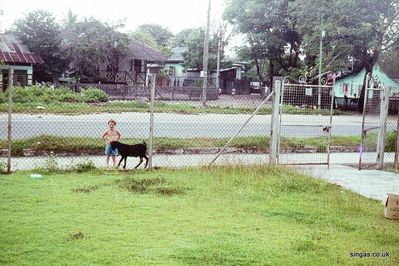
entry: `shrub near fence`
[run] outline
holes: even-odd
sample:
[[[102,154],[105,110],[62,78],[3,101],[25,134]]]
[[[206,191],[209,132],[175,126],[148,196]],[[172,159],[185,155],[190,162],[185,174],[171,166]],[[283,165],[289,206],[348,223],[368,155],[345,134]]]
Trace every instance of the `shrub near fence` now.
[[[103,91],[108,95],[110,99],[121,100],[148,99],[150,98],[150,88],[143,85],[110,84],[87,84],[81,83],[79,84],[73,84],[67,85],[71,90],[79,92],[88,88],[95,87]],[[166,86],[156,85],[156,94],[155,96],[157,100],[194,100],[198,101],[202,99],[202,87],[198,86],[191,85],[181,86]],[[218,100],[218,90],[214,87],[210,87],[207,91],[207,100]]]
[[[90,87],[84,90],[80,93],[73,92],[68,88],[63,87],[55,88],[41,86],[21,87],[17,86],[13,88],[13,103],[58,103],[56,102],[65,103],[75,103],[84,102],[88,103],[95,102],[101,102],[108,101],[108,95],[104,92],[98,88]],[[8,91],[0,94],[0,103],[6,103],[8,100]]]

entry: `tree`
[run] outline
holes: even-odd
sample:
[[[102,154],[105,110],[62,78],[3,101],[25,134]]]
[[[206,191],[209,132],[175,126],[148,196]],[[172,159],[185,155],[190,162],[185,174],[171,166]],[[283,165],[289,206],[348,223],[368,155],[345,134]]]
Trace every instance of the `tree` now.
[[[77,23],[76,24],[65,40],[66,41],[65,46],[67,47],[68,55],[71,59],[71,63],[70,67],[71,75],[77,78],[87,77],[96,78],[99,74],[99,65],[104,64],[116,71],[119,57],[125,53],[127,49],[128,40],[127,35],[119,32],[116,29],[122,25],[110,25],[102,22],[94,18],[89,18]]]
[[[163,26],[156,24],[144,24],[139,26],[137,31],[142,32],[146,32],[152,36],[160,46],[165,47],[166,47],[170,46],[172,37],[174,36],[172,32],[168,29],[163,27]]]
[[[50,12],[42,10],[36,10],[28,13],[24,18],[20,19],[15,22],[15,30],[20,39],[28,48],[32,52],[41,56],[44,62],[44,65],[35,66],[35,79],[39,81],[56,81],[60,74],[64,72],[68,65],[68,61],[62,48],[61,29]]]
[[[187,36],[186,43],[187,49],[183,56],[184,60],[183,65],[185,68],[189,68],[198,70],[202,70],[203,66],[203,59],[204,39],[205,31],[201,28],[197,28],[195,29],[191,29]],[[213,34],[209,41],[209,54],[208,69],[216,69],[217,59],[218,40],[216,34]],[[223,53],[220,57],[223,58]]]
[[[246,35],[247,46],[242,49],[241,53],[245,54],[251,58],[256,66],[260,81],[264,82],[265,77],[264,68],[264,63],[266,59],[269,64],[270,78],[276,74],[288,74],[298,66],[300,52],[301,38],[297,31],[297,22],[291,15],[289,11],[289,0],[251,0],[247,1],[231,0],[225,11],[224,17],[233,24],[235,24],[240,32]]]
[[[162,49],[162,48],[153,37],[153,36],[146,32],[142,32],[136,31],[134,32],[132,32],[128,33],[129,38],[131,38],[137,40],[138,40],[155,49],[161,51]]]
[[[186,47],[187,45],[187,39],[190,34],[197,29],[191,28],[187,29],[185,29],[176,34],[172,41],[172,46],[175,47]]]
[[[399,0],[342,0],[338,1],[316,0],[297,0],[293,2],[296,17],[302,19],[300,31],[306,43],[306,55],[315,56],[316,52],[314,47],[319,39],[321,29],[325,30],[327,34],[325,54],[330,53],[335,57],[341,57],[342,60],[350,55],[359,60],[358,69],[365,68],[367,73],[371,73],[382,52],[390,48],[397,40],[399,36],[398,28],[399,20]],[[364,84],[359,98],[358,111],[362,110],[365,91],[366,76],[364,77]]]
[[[139,26],[137,30],[133,33],[142,41],[156,49],[160,50],[164,54],[168,56],[171,54],[171,49],[170,47],[172,43],[172,39],[174,36],[172,32],[168,29],[160,25],[156,24],[144,24]],[[155,47],[149,44],[151,42],[152,44],[154,40],[156,43]]]
[[[399,47],[397,46],[393,46],[392,49],[387,50],[383,51],[378,62],[379,65],[383,68],[385,73],[389,76],[392,77],[399,78]]]
[[[77,24],[78,20],[78,16],[75,14],[69,9],[66,15],[63,20],[63,26],[66,28],[72,28]]]

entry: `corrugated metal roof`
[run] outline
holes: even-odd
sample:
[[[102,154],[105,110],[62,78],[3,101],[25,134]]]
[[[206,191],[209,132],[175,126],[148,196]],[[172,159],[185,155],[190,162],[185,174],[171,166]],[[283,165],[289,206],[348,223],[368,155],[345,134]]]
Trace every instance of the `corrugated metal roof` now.
[[[38,55],[30,52],[26,46],[14,35],[10,33],[5,34],[0,34],[0,61],[4,61],[6,63],[12,63],[35,64],[43,64],[44,62],[42,58]]]
[[[128,48],[127,55],[133,59],[138,59],[151,61],[162,62],[166,60],[166,56],[163,55],[163,54],[147,45],[139,41],[135,40],[131,40],[128,46]]]

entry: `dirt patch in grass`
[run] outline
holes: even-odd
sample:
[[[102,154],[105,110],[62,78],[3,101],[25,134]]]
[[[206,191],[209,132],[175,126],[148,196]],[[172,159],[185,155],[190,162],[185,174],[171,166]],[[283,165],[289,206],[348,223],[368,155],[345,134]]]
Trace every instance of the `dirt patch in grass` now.
[[[69,235],[68,240],[80,240],[84,238],[84,234],[83,233],[79,231],[80,232],[73,233]]]
[[[94,191],[100,188],[105,186],[109,186],[111,184],[106,183],[105,184],[95,185],[84,185],[83,187],[77,188],[72,189],[73,192],[78,193],[89,193]]]
[[[127,189],[129,191],[137,193],[145,193],[150,191],[152,186],[156,186],[162,184],[166,182],[165,179],[156,177],[155,178],[143,179],[126,178],[121,180],[117,180],[116,182],[119,186],[119,187],[123,189]]]
[[[153,178],[143,179],[127,178],[115,181],[121,189],[125,189],[134,193],[155,193],[159,195],[170,196],[179,194],[183,194],[185,189],[179,186],[175,187],[171,184],[161,177],[155,177]]]
[[[93,191],[99,188],[97,187],[99,186],[84,186],[80,188],[76,188],[72,189],[73,192],[78,193],[88,193]]]
[[[160,187],[156,189],[156,192],[161,195],[167,196],[171,196],[179,194],[183,194],[185,193],[185,189],[184,188],[179,186],[180,187]]]

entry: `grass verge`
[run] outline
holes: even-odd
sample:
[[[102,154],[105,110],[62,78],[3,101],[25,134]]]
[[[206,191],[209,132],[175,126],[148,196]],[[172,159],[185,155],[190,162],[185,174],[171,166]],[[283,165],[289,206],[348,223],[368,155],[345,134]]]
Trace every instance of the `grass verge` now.
[[[104,147],[102,140],[98,138],[80,137],[64,137],[41,135],[41,136],[30,138],[13,140],[12,156],[23,156],[23,149],[30,149],[34,151],[50,153],[51,151],[57,153],[88,154],[102,154]],[[161,153],[169,149],[196,148],[213,147],[218,148],[223,147],[230,138],[194,138],[190,139],[161,137],[162,138],[155,138],[154,144],[157,151]],[[282,138],[281,143],[282,149],[292,150],[294,152],[307,147],[314,149],[318,152],[326,152],[326,147],[327,141],[326,137],[316,137],[314,138]],[[229,147],[263,151],[269,148],[270,141],[270,137],[252,136],[246,137],[238,137],[231,143]],[[360,136],[341,136],[331,138],[331,146],[345,147],[349,150],[358,150],[360,143]],[[395,151],[396,132],[389,132],[386,137],[386,144],[385,151],[390,152]],[[365,141],[365,145],[368,151],[375,151],[377,134],[369,134]],[[122,141],[129,144],[141,143],[143,138],[127,138]],[[0,140],[0,149],[7,149],[7,140]]]
[[[54,152],[58,153],[60,152],[86,154],[98,154],[103,152],[104,146],[102,140],[98,138],[80,137],[63,137],[43,135],[38,137],[23,139],[14,139],[12,152],[14,156],[23,156],[23,149],[31,149],[35,151]],[[155,138],[154,144],[156,149],[160,152],[170,149],[192,148],[215,147],[222,147],[230,138],[195,138],[191,139],[175,138],[170,138],[164,137],[162,138]],[[308,146],[315,147],[318,152],[325,152],[326,138],[321,137],[317,138],[283,138],[281,144],[283,149],[301,149]],[[230,147],[252,150],[264,150],[269,148],[270,137],[250,136],[248,137],[237,137],[230,145]],[[354,147],[354,149],[359,146],[360,141],[360,137],[355,136],[351,137],[333,137],[331,141],[331,145],[336,146]],[[143,138],[125,138],[122,142],[133,144],[142,142]],[[0,140],[0,149],[7,149],[7,140]]]
[[[147,102],[137,101],[112,101],[104,103],[70,103],[66,102],[62,103],[15,103],[13,106],[13,113],[40,113],[69,114],[73,115],[78,114],[100,113],[139,112],[149,112],[149,105]],[[167,113],[200,114],[206,113],[223,114],[252,114],[256,107],[214,107],[210,106],[204,107],[197,107],[182,103],[180,104],[175,104],[160,102],[156,104],[156,112]],[[302,108],[291,106],[284,106],[283,112],[287,114],[329,115],[329,110],[323,110]],[[270,107],[260,109],[259,114],[271,114],[272,110]],[[7,112],[7,104],[0,104],[0,112]],[[345,112],[338,110],[334,110],[334,115],[346,114]]]
[[[357,265],[361,264],[378,265],[399,265],[398,235],[399,223],[383,218],[383,205],[333,185],[305,176],[286,168],[258,167],[242,167],[238,166],[194,169],[120,172],[108,171],[97,171],[81,174],[49,174],[40,179],[30,179],[27,171],[0,177],[1,208],[0,225],[0,261],[2,265],[46,265],[63,263],[67,265],[100,264],[125,265],[295,265]],[[364,258],[350,256],[354,252],[388,252],[390,257]]]

